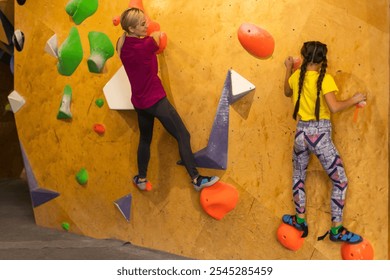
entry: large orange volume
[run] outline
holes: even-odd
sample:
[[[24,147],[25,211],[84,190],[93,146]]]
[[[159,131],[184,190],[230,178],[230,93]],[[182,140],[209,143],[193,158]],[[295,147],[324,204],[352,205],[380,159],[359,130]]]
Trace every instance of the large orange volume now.
[[[252,55],[258,58],[264,59],[269,57],[273,54],[275,43],[273,38],[270,33],[263,29],[253,24],[249,23],[243,23],[238,30],[238,38],[241,44],[247,52],[248,52]]]

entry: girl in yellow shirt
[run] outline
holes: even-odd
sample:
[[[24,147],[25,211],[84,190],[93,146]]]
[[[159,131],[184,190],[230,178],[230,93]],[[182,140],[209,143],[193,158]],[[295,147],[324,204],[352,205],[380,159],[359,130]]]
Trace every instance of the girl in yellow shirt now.
[[[293,118],[298,120],[293,151],[293,182],[292,189],[296,215],[284,215],[282,219],[284,223],[288,224],[303,232],[301,237],[306,237],[308,233],[308,226],[305,219],[306,207],[305,182],[310,153],[314,153],[318,158],[333,184],[331,199],[331,217],[332,225],[330,230],[318,240],[324,239],[328,233],[331,241],[338,241],[352,243],[358,243],[362,241],[361,236],[344,228],[342,222],[346,191],[348,186],[348,180],[344,169],[342,160],[331,138],[332,128],[329,114],[338,112],[366,100],[366,96],[360,92],[348,99],[340,101],[336,99],[338,89],[332,76],[326,73],[327,63],[327,45],[317,41],[304,42],[301,51],[303,60],[300,70],[293,72],[293,59],[290,55],[285,61],[286,73],[284,87],[284,94],[288,97],[292,97],[295,104]]]

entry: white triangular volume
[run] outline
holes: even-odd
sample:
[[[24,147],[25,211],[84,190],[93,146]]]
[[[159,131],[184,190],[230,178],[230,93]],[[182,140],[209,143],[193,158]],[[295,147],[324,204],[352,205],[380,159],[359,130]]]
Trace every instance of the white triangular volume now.
[[[18,92],[14,90],[14,91],[9,94],[8,97],[9,102],[13,113],[15,113],[25,104],[25,100]]]
[[[255,89],[255,85],[254,85],[244,78],[239,74],[232,69],[230,69],[231,74],[232,88],[232,94],[233,96],[237,96],[241,94],[246,93]]]
[[[115,110],[130,110],[134,109],[134,108],[131,102],[131,89],[129,81],[127,75],[123,66],[122,65],[119,69],[103,88],[104,94],[108,104],[109,108]]]
[[[46,43],[44,51],[46,52],[52,56],[55,56],[53,57],[58,58],[58,45],[57,36],[55,33]]]

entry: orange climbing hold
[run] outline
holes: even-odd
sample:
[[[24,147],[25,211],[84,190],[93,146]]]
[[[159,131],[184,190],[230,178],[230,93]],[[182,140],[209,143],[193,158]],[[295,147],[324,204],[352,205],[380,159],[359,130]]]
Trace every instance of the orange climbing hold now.
[[[282,222],[277,231],[277,238],[280,243],[285,247],[290,250],[295,251],[299,250],[302,246],[304,242],[304,238],[301,237],[303,232],[298,230],[295,228],[291,226],[284,223],[283,224]]]
[[[264,59],[269,57],[273,54],[275,43],[273,37],[265,30],[253,24],[249,23],[243,23],[238,30],[238,38],[241,44],[249,53],[258,58]]]
[[[143,5],[142,0],[130,0],[129,7],[129,8],[134,7],[140,9],[145,12]]]
[[[363,240],[363,241],[359,243],[355,244],[343,243],[341,247],[341,253],[343,260],[373,260],[374,256],[374,251],[372,246],[368,240],[364,239]]]
[[[165,32],[161,32],[159,47],[159,48],[156,53],[157,54],[159,54],[163,52],[166,47],[167,43],[167,36]]]
[[[112,21],[113,21],[114,26],[118,26],[120,23],[120,16],[117,16],[113,17]]]
[[[238,200],[239,195],[237,189],[233,186],[223,182],[219,181],[213,185],[202,190],[200,196],[200,202],[202,207],[206,213],[217,220],[221,220],[225,215],[236,207]]]
[[[147,35],[149,35],[154,32],[156,31],[160,31],[160,27],[159,23],[156,22],[151,20],[148,24],[147,33]]]
[[[105,132],[105,126],[101,124],[94,124],[93,128],[96,133],[100,135],[103,135]]]

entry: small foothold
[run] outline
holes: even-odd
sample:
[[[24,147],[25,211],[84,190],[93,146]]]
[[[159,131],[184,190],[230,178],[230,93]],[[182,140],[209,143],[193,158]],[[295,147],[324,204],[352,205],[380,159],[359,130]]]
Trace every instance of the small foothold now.
[[[100,98],[96,100],[95,103],[100,109],[104,104],[104,100],[101,98]]]
[[[63,222],[61,225],[64,230],[69,231],[70,227],[69,223],[67,222]]]
[[[102,124],[94,124],[93,128],[96,133],[100,135],[103,135],[105,132],[105,126]]]
[[[88,182],[88,173],[86,169],[85,168],[81,168],[83,169],[80,169],[78,173],[76,175],[76,179],[79,184],[84,185]]]
[[[112,21],[113,21],[114,26],[118,26],[120,22],[120,16],[115,16]]]

